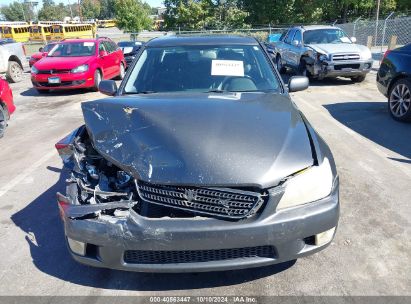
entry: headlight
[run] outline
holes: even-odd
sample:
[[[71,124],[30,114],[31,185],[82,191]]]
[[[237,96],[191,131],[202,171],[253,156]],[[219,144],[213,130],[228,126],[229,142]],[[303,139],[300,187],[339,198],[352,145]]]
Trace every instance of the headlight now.
[[[311,167],[298,173],[294,176],[286,181],[284,185],[285,191],[277,207],[277,210],[300,205],[319,200],[329,195],[331,192],[333,184],[333,176],[330,164],[328,159],[325,157],[321,165]]]
[[[38,73],[38,69],[33,65],[31,68],[31,73],[36,74]]]
[[[326,61],[328,59],[327,55],[321,54],[322,55],[318,55],[320,56],[318,57],[320,61]]]
[[[87,64],[83,64],[85,65],[81,65],[71,70],[72,73],[79,73],[86,72],[88,69],[89,68]]]
[[[370,50],[366,49],[368,50],[363,51],[361,54],[361,59],[364,60],[368,60],[372,58],[372,54]]]

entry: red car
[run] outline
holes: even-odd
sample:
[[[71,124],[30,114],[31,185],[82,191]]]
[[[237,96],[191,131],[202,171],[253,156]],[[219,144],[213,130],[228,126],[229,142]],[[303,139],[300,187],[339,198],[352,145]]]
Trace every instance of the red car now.
[[[65,40],[60,42],[50,51],[46,57],[34,64],[31,70],[31,78],[34,88],[41,92],[45,92],[51,89],[67,89],[90,88],[97,90],[99,84],[102,79],[111,79],[115,77],[122,79],[125,73],[126,63],[122,51],[113,41],[108,38],[100,38],[96,39],[81,39]]]
[[[13,98],[12,91],[8,84],[5,80],[0,77],[0,138],[3,137],[7,123],[9,119],[11,114],[15,111],[15,106],[13,102]]]
[[[39,50],[40,51],[33,54],[32,55],[29,60],[29,64],[31,68],[37,61],[38,61],[47,55],[56,44],[57,43],[50,43],[45,46],[40,48]]]

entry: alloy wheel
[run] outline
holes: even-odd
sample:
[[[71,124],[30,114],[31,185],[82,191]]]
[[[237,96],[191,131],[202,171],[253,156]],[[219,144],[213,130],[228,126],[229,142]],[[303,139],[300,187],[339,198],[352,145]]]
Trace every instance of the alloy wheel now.
[[[396,85],[392,91],[390,95],[390,98],[389,103],[391,112],[394,116],[399,118],[400,117],[404,116],[408,111],[411,105],[411,94],[410,90],[405,84],[401,83],[397,85]]]

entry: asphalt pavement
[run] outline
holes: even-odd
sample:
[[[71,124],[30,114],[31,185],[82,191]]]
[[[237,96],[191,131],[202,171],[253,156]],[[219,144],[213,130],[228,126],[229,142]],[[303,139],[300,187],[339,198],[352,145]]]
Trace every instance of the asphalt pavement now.
[[[386,100],[376,89],[375,74],[369,74],[365,82],[358,84],[342,79],[313,82],[308,90],[292,94],[296,104],[329,145],[334,154],[340,176],[341,217],[335,239],[327,249],[314,255],[295,261],[270,267],[218,273],[186,274],[143,274],[94,268],[78,264],[68,255],[55,198],[56,191],[64,191],[65,177],[60,160],[54,148],[55,143],[83,122],[80,106],[81,102],[105,97],[99,93],[86,91],[56,92],[40,95],[32,89],[28,74],[23,82],[12,85],[17,109],[10,122],[4,138],[0,142],[0,295],[175,295],[244,295],[253,296],[278,295],[411,295],[411,208],[411,125],[394,121],[388,114]]]

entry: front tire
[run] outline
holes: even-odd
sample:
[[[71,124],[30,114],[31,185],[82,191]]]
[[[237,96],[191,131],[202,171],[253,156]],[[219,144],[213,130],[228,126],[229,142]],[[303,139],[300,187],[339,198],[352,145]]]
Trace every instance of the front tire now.
[[[400,79],[395,82],[390,92],[388,99],[388,108],[391,115],[395,120],[400,121],[404,121],[411,122],[411,79]]]
[[[304,60],[301,60],[299,65],[298,70],[297,72],[299,76],[304,76],[309,78],[311,77],[311,73],[307,70],[306,63]]]
[[[94,91],[98,91],[99,83],[100,83],[102,79],[101,72],[98,70],[96,70],[94,74],[94,84],[93,89]]]
[[[0,104],[0,137],[1,139],[4,135],[5,130],[7,126],[7,117],[8,117],[5,109]]]
[[[23,80],[23,70],[19,63],[15,61],[9,61],[8,63],[8,67],[6,75],[10,82],[15,83],[19,82]]]
[[[351,77],[351,79],[354,83],[358,83],[362,82],[366,79],[366,75],[361,75],[359,76]]]
[[[123,80],[125,75],[125,68],[123,63],[120,63],[120,72],[117,78],[119,80]]]
[[[280,74],[284,74],[285,72],[285,68],[282,63],[282,60],[280,55],[277,55],[276,60],[276,65],[277,69]]]

